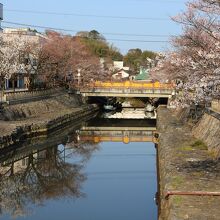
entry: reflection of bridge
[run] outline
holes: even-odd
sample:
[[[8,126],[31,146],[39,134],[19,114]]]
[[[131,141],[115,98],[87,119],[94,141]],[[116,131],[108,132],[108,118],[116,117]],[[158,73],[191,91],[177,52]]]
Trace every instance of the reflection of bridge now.
[[[81,141],[87,141],[96,143],[103,142],[122,142],[126,143],[133,142],[152,142],[156,143],[157,142],[156,133],[156,127],[153,121],[153,123],[146,120],[136,120],[131,123],[132,120],[124,120],[117,119],[113,120],[109,120],[111,121],[106,120],[105,122],[110,122],[108,123],[101,123],[103,124],[96,122],[97,123],[88,124],[82,127],[78,132],[78,140]],[[130,124],[130,126],[126,128],[126,124]]]
[[[175,94],[175,89],[173,84],[164,83],[156,82],[146,82],[148,81],[142,82],[136,81],[114,82],[103,82],[97,81],[93,83],[91,83],[84,88],[80,88],[79,91],[83,96],[87,96],[87,97],[91,96],[118,97],[153,97],[164,98],[168,98]]]

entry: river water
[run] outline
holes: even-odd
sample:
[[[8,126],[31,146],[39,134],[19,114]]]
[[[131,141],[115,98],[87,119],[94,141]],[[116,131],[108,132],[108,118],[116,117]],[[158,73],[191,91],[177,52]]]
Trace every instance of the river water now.
[[[24,143],[16,150],[9,152],[2,153],[0,160],[1,181],[0,188],[0,197],[1,215],[0,219],[24,219],[43,220],[49,219],[58,220],[63,219],[92,220],[157,220],[157,208],[154,198],[157,191],[156,166],[156,151],[151,135],[154,129],[154,122],[145,120],[109,120],[96,118],[77,126],[73,125],[66,129],[57,132],[48,137],[44,137],[32,139]]]

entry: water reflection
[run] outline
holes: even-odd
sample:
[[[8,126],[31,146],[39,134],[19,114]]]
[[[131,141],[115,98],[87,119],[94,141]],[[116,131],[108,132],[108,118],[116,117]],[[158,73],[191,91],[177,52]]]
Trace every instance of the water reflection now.
[[[84,124],[80,129],[75,132],[79,135],[76,136],[79,141],[89,141],[94,143],[105,142],[122,142],[126,143],[133,142],[152,142],[157,143],[156,120],[126,119],[106,119],[98,120],[95,118]]]
[[[2,219],[9,219],[11,216],[17,218],[29,215],[28,219],[49,219],[47,218],[60,219],[63,215],[65,219],[72,219],[87,220],[92,219],[99,220],[124,219],[129,220],[156,219],[156,207],[153,200],[156,190],[156,172],[155,149],[152,142],[157,143],[155,136],[156,130],[156,120],[103,119],[95,118],[79,125],[75,125],[44,137],[39,137],[33,138],[11,149],[0,153],[0,210],[2,215]],[[70,203],[65,203],[67,199]]]
[[[106,118],[123,119],[156,119],[157,115],[156,110],[154,109],[149,109],[149,111],[145,108],[136,108],[131,107],[127,108],[122,108],[122,110],[118,111],[112,111],[104,112],[101,116],[102,118]]]
[[[45,200],[53,199],[68,198],[78,198],[84,195],[81,191],[81,185],[86,179],[86,175],[82,172],[86,162],[91,156],[92,152],[96,150],[98,146],[90,143],[66,142],[67,146],[62,145],[58,145],[57,138],[55,141],[54,146],[47,147],[48,139],[42,138],[44,139],[31,140],[22,147],[15,150],[4,153],[0,160],[0,209],[2,214],[9,214],[14,217],[30,215],[31,213],[31,204],[42,205]],[[66,162],[67,158],[76,156],[80,155],[80,160],[75,163],[70,163]],[[74,137],[77,135],[73,132],[70,136]]]

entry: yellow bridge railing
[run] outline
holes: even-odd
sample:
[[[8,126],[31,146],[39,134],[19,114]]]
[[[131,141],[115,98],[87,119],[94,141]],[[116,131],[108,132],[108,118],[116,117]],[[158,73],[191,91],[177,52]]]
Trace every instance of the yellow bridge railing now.
[[[112,81],[108,81],[104,82],[100,81],[96,81],[89,84],[88,87],[93,88],[122,88],[139,89],[174,89],[175,87],[176,86],[172,83],[161,83],[157,81],[155,82],[150,82],[128,81],[120,82]]]
[[[85,141],[91,141],[95,143],[104,142],[122,142],[126,143],[133,142],[151,142],[158,143],[158,139],[154,137],[147,137],[143,136],[137,137],[132,137],[124,136],[126,137],[108,136],[82,136],[81,135],[80,140]]]

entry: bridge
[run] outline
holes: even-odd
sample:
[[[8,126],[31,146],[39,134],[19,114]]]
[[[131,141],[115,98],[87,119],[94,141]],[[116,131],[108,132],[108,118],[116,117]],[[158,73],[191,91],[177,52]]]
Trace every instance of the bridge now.
[[[86,97],[95,97],[93,96],[100,97],[134,97],[138,98],[139,97],[160,98],[169,98],[175,94],[175,88],[174,84],[170,83],[165,83],[146,81],[126,81],[122,82],[110,81],[104,82],[98,81],[96,81],[89,84],[85,86],[87,87],[79,88],[78,93],[81,94]]]

